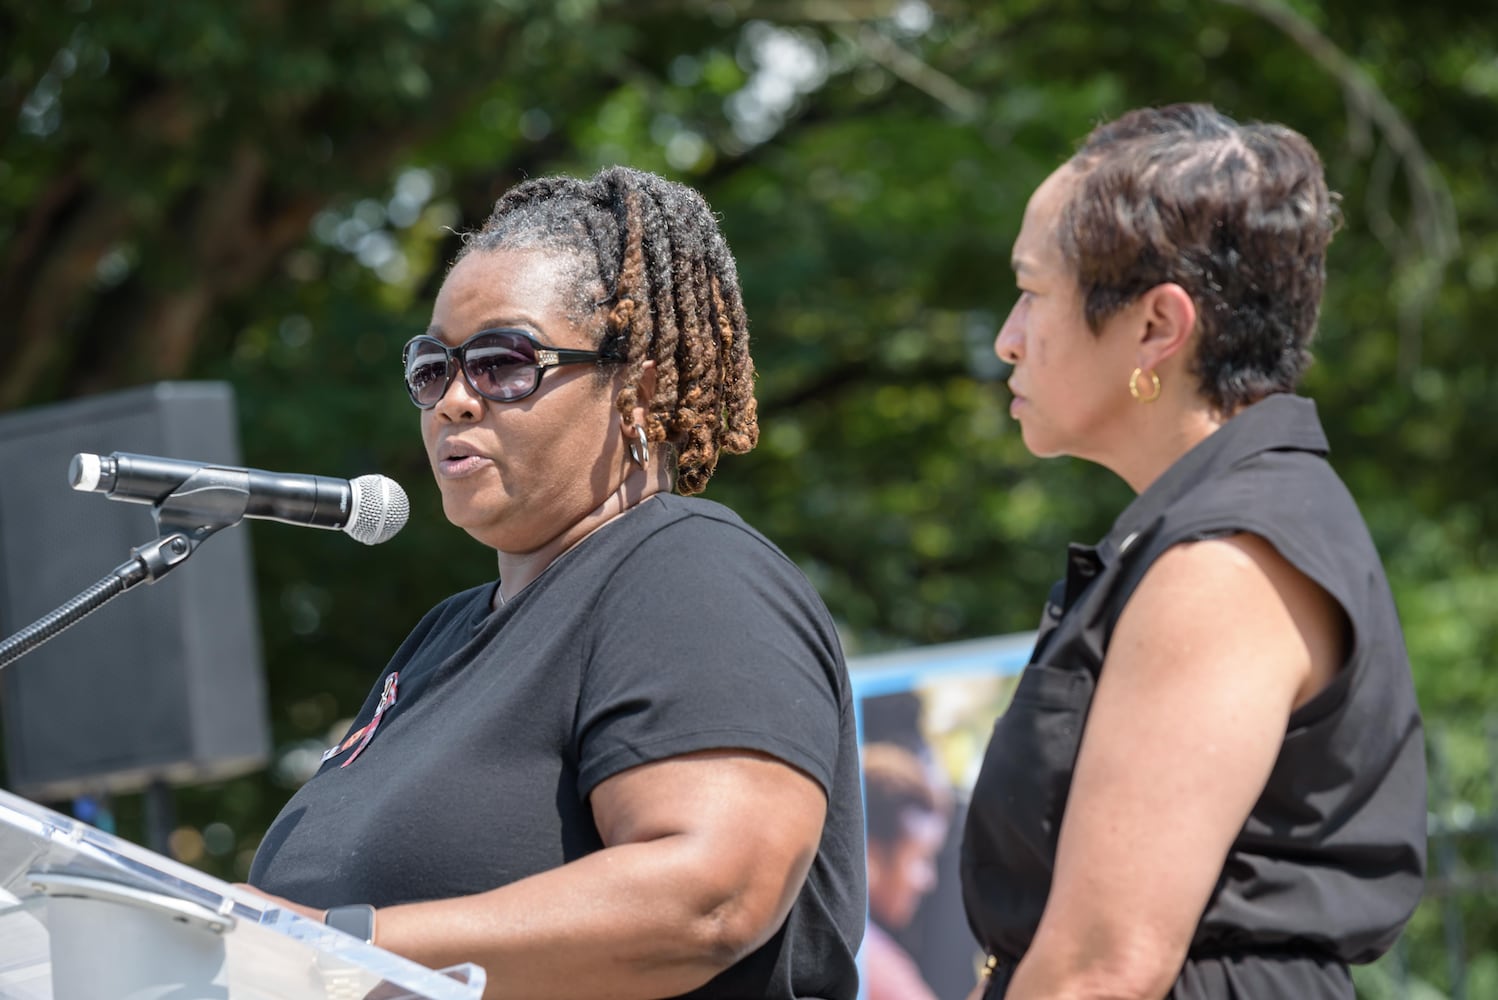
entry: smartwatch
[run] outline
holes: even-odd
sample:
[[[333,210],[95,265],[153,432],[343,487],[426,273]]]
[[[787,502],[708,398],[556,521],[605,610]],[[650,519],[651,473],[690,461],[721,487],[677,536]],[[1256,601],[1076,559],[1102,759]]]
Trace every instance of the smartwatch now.
[[[332,907],[326,911],[324,921],[326,925],[357,938],[367,943],[373,943],[375,930],[375,908],[368,904],[353,904]]]

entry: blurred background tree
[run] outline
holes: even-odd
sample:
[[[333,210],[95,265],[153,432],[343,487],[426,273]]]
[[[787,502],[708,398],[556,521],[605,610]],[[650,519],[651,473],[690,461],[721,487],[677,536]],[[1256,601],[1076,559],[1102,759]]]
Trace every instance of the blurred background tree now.
[[[1030,459],[1010,421],[992,339],[1014,296],[1007,256],[1028,194],[1094,123],[1137,104],[1207,100],[1240,118],[1285,121],[1321,149],[1348,222],[1334,247],[1317,356],[1305,390],[1318,399],[1338,464],[1364,507],[1397,589],[1426,712],[1450,766],[1451,795],[1433,809],[1435,827],[1465,829],[1494,809],[1481,721],[1498,703],[1498,675],[1483,662],[1497,646],[1498,344],[1489,332],[1498,274],[1498,42],[1492,17],[1456,0],[991,0],[329,0],[323,3],[155,4],[0,1],[0,411],[162,379],[225,379],[236,389],[247,464],[331,475],[391,474],[412,494],[413,522],[390,544],[364,551],[340,538],[267,526],[253,535],[277,762],[263,775],[180,793],[181,856],[223,877],[242,878],[259,837],[316,748],[352,713],[409,625],[440,596],[493,575],[492,557],[444,522],[395,365],[400,343],[424,323],[459,231],[479,224],[496,195],[522,177],[625,162],[694,183],[717,209],[740,264],[755,338],[763,435],[756,453],[724,461],[708,492],[762,528],[804,568],[829,602],[852,653],[1029,629],[1066,540],[1098,537],[1129,498],[1125,486],[1095,467]],[[1438,900],[1423,907],[1395,958],[1433,995],[1498,995],[1498,905],[1470,892],[1457,901],[1470,946],[1459,970],[1446,960]],[[1394,996],[1391,973],[1360,973],[1366,996]]]

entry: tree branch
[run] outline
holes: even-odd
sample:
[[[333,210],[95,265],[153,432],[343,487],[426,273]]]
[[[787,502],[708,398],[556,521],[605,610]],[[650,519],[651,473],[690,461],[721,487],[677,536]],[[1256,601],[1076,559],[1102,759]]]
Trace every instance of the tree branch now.
[[[1356,136],[1371,124],[1405,169],[1411,201],[1412,244],[1387,212],[1388,192],[1394,173],[1376,162],[1369,195],[1372,230],[1401,263],[1409,279],[1410,291],[1399,304],[1400,330],[1400,368],[1409,373],[1419,362],[1420,316],[1438,293],[1445,267],[1460,249],[1459,229],[1450,192],[1407,119],[1393,105],[1366,72],[1309,21],[1280,0],[1218,0],[1256,14],[1283,31],[1339,83],[1354,120],[1352,133]]]
[[[832,30],[843,40],[906,83],[924,92],[953,112],[960,120],[969,121],[976,119],[982,110],[984,103],[981,97],[885,36],[873,27],[866,24],[854,29],[836,26]]]
[[[90,300],[100,258],[124,236],[128,228],[128,217],[119,202],[96,193],[89,196],[44,261],[37,266],[35,278],[27,283],[15,327],[14,347],[0,376],[0,411],[20,405],[32,387],[57,356],[80,304]]]
[[[68,205],[78,199],[82,186],[81,172],[76,165],[49,182],[31,205],[25,219],[0,262],[0,301],[12,307],[21,289],[29,284],[39,268],[43,244],[47,241]],[[0,346],[7,340],[0,333]]]
[[[900,0],[743,0],[730,4],[735,21],[760,19],[780,22],[827,23],[861,22],[892,17],[900,5]],[[686,3],[679,0],[638,0],[630,4],[624,16],[649,17],[682,13],[684,7],[700,16],[713,17],[713,8],[719,6],[709,0],[692,0]]]

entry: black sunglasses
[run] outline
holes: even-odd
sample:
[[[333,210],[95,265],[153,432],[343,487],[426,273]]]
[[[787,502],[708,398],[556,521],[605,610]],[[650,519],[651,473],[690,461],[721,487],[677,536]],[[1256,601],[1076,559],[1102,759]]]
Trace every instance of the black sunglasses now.
[[[526,331],[515,329],[491,329],[478,332],[456,347],[449,347],[435,337],[424,335],[413,338],[402,348],[405,385],[414,404],[423,409],[431,409],[444,397],[459,369],[474,392],[489,400],[506,403],[523,399],[536,391],[546,370],[568,364],[617,362],[622,359],[610,353],[556,348],[542,344]]]

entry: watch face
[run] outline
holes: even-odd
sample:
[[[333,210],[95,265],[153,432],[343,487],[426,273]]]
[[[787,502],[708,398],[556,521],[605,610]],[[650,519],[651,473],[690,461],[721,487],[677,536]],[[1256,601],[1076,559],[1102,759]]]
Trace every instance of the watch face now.
[[[368,943],[373,941],[374,931],[375,910],[373,906],[366,904],[355,904],[333,907],[326,911],[324,923],[328,926],[357,938]]]

